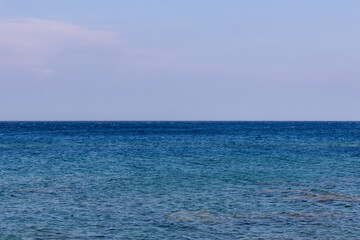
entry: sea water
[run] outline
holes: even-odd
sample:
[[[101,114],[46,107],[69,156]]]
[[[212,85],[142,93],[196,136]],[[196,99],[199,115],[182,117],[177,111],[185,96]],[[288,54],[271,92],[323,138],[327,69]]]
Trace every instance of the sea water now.
[[[0,122],[0,239],[172,239],[360,239],[360,122]]]

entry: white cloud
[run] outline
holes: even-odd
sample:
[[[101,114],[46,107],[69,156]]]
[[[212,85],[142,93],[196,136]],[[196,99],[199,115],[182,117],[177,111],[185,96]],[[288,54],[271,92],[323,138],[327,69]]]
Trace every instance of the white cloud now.
[[[40,69],[36,69],[35,73],[36,72],[39,76],[43,78],[47,78],[53,76],[55,73],[55,71],[49,68],[39,68]]]
[[[171,54],[137,46],[127,42],[118,32],[112,31],[108,31],[94,30],[72,24],[62,22],[39,19],[0,19],[0,81],[7,81],[7,82],[39,80],[47,79],[60,74],[62,70],[57,68],[74,64],[74,68],[78,65],[94,65],[93,62],[97,62],[100,69],[105,66],[119,72],[122,74],[129,71],[136,72],[141,68],[142,72],[149,71],[160,71],[179,67]]]
[[[63,51],[69,48],[80,47],[94,47],[98,46],[115,47],[121,47],[126,43],[116,32],[91,30],[75,25],[54,21],[35,19],[14,19],[10,20],[0,20],[0,68],[15,72],[22,71],[35,72],[40,77],[49,77],[54,75],[55,71],[48,67],[48,62],[58,54]]]

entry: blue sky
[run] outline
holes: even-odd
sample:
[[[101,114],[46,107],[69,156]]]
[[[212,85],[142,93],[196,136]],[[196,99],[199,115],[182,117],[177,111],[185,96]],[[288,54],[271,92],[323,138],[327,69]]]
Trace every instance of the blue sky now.
[[[360,120],[360,27],[360,1],[320,1],[257,0],[245,1],[231,0],[221,1],[205,0],[163,1],[80,0],[74,1],[22,0],[0,0],[0,120]]]

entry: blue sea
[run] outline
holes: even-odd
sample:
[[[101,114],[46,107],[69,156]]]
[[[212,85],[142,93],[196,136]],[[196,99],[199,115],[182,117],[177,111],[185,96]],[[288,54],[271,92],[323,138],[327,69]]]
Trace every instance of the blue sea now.
[[[63,240],[72,239],[84,240],[101,239],[341,239],[360,239],[360,122],[0,122],[0,240],[57,239]]]

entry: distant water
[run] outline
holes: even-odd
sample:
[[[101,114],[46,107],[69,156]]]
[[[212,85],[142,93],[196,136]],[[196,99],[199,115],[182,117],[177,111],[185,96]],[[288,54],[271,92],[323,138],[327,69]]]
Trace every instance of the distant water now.
[[[220,239],[360,239],[360,122],[354,122],[38,122],[0,122],[0,239],[46,239]]]

